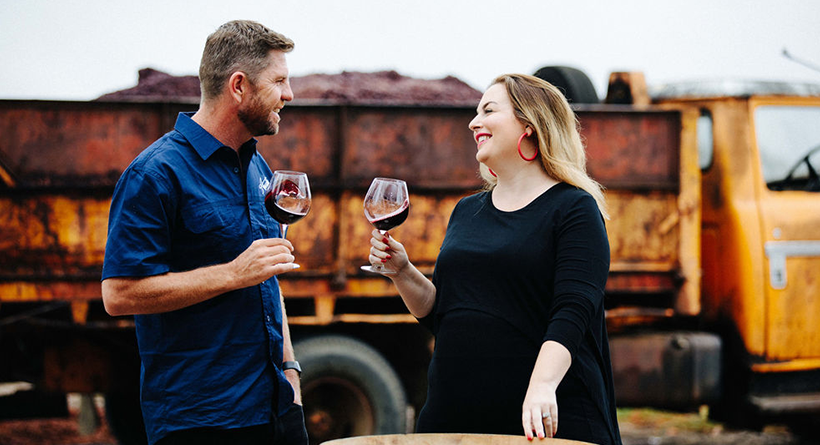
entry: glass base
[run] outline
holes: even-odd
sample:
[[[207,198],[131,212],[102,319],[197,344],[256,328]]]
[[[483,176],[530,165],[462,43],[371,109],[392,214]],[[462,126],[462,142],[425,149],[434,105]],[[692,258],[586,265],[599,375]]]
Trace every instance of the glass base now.
[[[384,275],[395,274],[396,272],[392,270],[387,269],[382,266],[378,266],[366,265],[365,266],[361,266],[361,270],[368,272],[380,274]]]

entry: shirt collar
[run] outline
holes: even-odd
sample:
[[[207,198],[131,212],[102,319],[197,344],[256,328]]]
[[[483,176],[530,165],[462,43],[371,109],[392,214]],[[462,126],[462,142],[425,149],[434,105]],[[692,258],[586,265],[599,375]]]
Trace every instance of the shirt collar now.
[[[175,129],[185,137],[203,160],[207,159],[220,148],[226,146],[195,122],[192,117],[196,112],[180,112],[175,125]],[[255,150],[257,140],[252,138],[242,146],[248,145]]]

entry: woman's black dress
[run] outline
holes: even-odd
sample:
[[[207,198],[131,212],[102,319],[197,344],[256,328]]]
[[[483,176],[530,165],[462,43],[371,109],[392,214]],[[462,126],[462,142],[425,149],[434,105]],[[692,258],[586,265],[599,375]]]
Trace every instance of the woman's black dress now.
[[[602,217],[593,198],[582,190],[561,182],[545,192],[524,208],[511,212],[500,211],[492,204],[490,191],[463,198],[454,209],[436,265],[433,280],[437,290],[435,308],[422,322],[436,335],[436,346],[430,366],[427,402],[419,414],[417,432],[487,433],[524,435],[521,419],[523,402],[536,359],[543,342],[554,339],[571,352],[572,364],[557,390],[558,410],[558,437],[604,444],[621,444],[616,416],[608,342],[605,328],[603,300],[609,265],[609,246]]]

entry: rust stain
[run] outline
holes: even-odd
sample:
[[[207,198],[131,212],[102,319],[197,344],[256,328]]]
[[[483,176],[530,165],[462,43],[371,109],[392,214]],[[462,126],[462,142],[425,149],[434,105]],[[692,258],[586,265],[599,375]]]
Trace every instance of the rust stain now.
[[[289,168],[308,172],[315,193],[311,214],[288,230],[302,269],[282,277],[282,285],[288,298],[397,294],[381,277],[365,276],[358,267],[367,262],[371,226],[362,215],[362,199],[368,185],[375,175],[407,179],[412,194],[409,220],[393,231],[422,271],[431,274],[451,211],[459,199],[480,189],[474,143],[467,125],[475,114],[473,107],[449,108],[342,106],[321,107],[290,105],[283,115],[282,133],[272,138],[260,138],[259,151],[274,169]],[[4,300],[64,298],[82,301],[99,296],[98,281],[104,254],[110,193],[120,173],[142,149],[170,128],[183,105],[88,103],[46,103],[8,102],[0,105],[0,128],[13,142],[3,149],[4,164],[17,180],[15,195],[0,194],[2,233],[0,237],[0,273],[5,281],[0,288]],[[612,111],[580,112],[579,116],[589,151],[589,171],[609,188],[607,194],[613,218],[608,223],[613,263],[623,265],[612,285],[655,290],[672,286],[678,259],[679,224],[672,224],[676,210],[679,153],[677,112],[624,113]],[[66,281],[46,286],[44,279]],[[82,319],[81,306],[77,306],[77,319]]]

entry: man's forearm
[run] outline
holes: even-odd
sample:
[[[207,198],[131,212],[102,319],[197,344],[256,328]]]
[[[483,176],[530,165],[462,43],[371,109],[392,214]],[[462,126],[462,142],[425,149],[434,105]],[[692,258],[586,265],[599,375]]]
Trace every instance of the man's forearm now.
[[[109,278],[102,282],[102,296],[106,311],[112,315],[129,315],[167,312],[187,307],[232,290],[254,286],[271,277],[294,269],[293,245],[287,240],[276,238],[267,238],[254,241],[248,248],[232,261],[220,265],[208,266],[188,271],[136,278]]]
[[[102,291],[103,301],[107,312],[113,316],[159,313],[180,309],[209,299],[233,289],[232,275],[227,264],[221,264],[188,271],[138,278],[110,278],[102,281]]]

